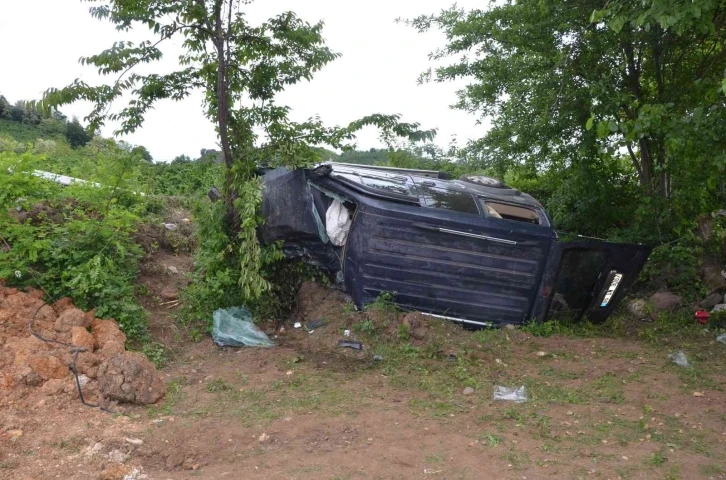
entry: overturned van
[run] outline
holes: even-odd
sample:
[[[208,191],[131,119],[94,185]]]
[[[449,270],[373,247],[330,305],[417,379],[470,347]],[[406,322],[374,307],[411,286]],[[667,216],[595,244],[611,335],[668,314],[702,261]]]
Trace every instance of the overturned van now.
[[[593,322],[604,321],[637,277],[651,251],[648,246],[592,241],[561,242],[542,206],[534,198],[489,177],[469,176],[454,180],[445,179],[440,172],[330,163],[307,170],[276,169],[264,173],[263,212],[265,219],[259,233],[263,243],[281,242],[286,255],[318,266],[334,274],[358,307],[375,300],[383,292],[393,292],[398,306],[474,326],[497,326],[547,320],[556,317],[577,321],[584,317]]]

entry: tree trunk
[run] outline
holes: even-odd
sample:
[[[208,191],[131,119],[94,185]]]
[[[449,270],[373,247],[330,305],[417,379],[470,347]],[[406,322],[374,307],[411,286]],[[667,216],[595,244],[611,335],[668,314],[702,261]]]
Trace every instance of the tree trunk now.
[[[239,213],[235,207],[234,202],[238,195],[234,183],[234,178],[232,170],[233,164],[233,158],[228,136],[228,125],[230,116],[227,77],[227,61],[222,14],[223,0],[217,0],[214,7],[214,15],[215,27],[214,44],[217,54],[217,92],[218,127],[225,166],[225,187],[224,196],[230,235],[239,233],[241,223]]]

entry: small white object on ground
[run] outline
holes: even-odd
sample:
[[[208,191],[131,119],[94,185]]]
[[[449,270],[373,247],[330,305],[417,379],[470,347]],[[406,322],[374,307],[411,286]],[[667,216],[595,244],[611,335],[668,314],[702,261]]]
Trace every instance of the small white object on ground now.
[[[350,337],[351,333],[351,331],[347,329],[345,331],[344,329],[343,335],[346,337]]]
[[[512,387],[496,386],[494,390],[493,399],[495,400],[508,401],[512,401],[516,403],[522,403],[527,401],[526,387],[524,385],[520,387]]]
[[[295,322],[294,324],[294,328],[301,328],[302,326],[303,325],[299,322]]]
[[[669,354],[668,357],[672,363],[682,367],[689,367],[690,365],[684,352],[683,351],[680,351]]]

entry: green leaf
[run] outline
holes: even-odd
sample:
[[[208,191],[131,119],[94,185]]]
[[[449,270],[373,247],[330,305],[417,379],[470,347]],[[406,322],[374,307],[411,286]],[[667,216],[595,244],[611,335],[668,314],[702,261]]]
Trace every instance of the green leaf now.
[[[609,134],[610,130],[608,126],[608,122],[607,122],[602,121],[597,123],[597,136],[602,139],[606,138]]]
[[[725,77],[722,81],[722,90],[726,95],[726,79]]]
[[[592,115],[587,121],[585,127],[587,131],[591,130],[593,126],[594,121],[594,117]]]

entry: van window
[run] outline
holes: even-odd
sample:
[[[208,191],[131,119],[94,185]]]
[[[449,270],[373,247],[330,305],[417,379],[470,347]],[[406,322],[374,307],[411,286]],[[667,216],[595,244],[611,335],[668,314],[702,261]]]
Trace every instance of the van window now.
[[[529,208],[487,200],[480,199],[488,217],[497,218],[524,222],[534,224],[540,224],[540,219],[535,210]]]
[[[421,185],[420,188],[423,205],[425,206],[479,215],[479,210],[475,202],[474,198],[470,193],[457,191],[456,190],[427,185]]]

